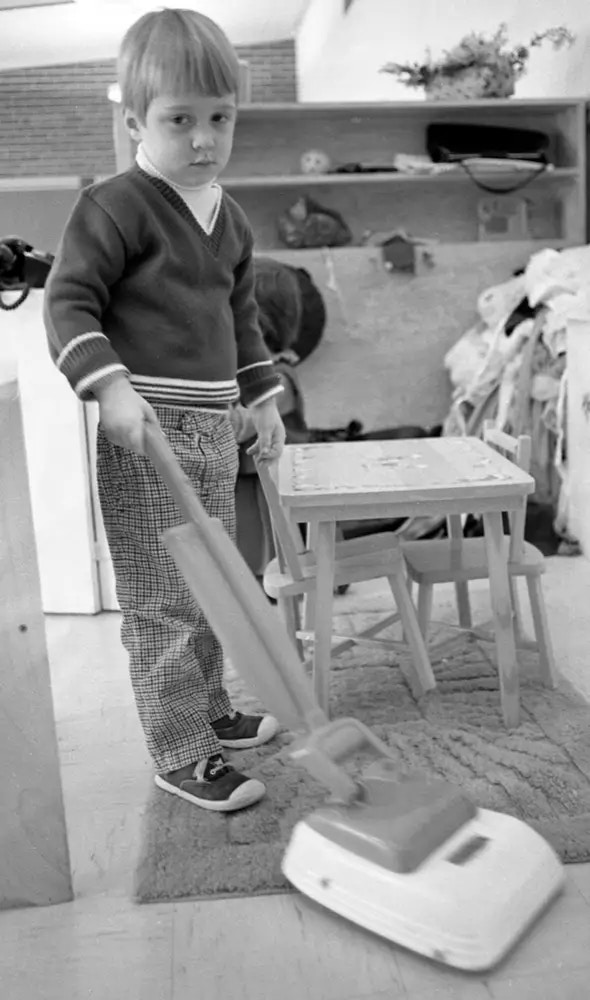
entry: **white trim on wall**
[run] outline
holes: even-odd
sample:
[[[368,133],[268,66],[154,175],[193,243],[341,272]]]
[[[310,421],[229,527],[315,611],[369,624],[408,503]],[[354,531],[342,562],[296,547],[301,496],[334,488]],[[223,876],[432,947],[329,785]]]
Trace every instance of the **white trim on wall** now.
[[[48,176],[38,177],[0,177],[0,191],[52,190],[56,190],[78,188],[80,185],[80,178],[72,176],[68,176],[52,177]]]
[[[7,11],[26,8],[31,8],[43,6],[61,6],[75,3],[77,0],[0,0],[0,11]]]
[[[82,187],[82,179],[77,176],[40,176],[21,177],[0,177],[0,192],[38,191],[47,190],[74,190]],[[107,179],[107,175],[97,175],[90,179],[92,183]]]

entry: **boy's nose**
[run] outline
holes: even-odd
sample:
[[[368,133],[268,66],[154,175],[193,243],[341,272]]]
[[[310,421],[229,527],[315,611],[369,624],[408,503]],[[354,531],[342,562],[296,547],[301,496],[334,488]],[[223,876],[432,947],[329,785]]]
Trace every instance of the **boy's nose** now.
[[[211,132],[200,129],[198,131],[194,132],[191,141],[193,149],[206,149],[211,148],[213,144]]]

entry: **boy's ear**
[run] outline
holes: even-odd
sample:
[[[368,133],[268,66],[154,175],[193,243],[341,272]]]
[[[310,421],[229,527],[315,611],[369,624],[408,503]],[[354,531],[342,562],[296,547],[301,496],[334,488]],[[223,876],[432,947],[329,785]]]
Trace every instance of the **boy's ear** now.
[[[138,142],[141,140],[141,136],[139,128],[140,123],[138,115],[130,109],[124,109],[123,116],[125,125],[132,139]]]

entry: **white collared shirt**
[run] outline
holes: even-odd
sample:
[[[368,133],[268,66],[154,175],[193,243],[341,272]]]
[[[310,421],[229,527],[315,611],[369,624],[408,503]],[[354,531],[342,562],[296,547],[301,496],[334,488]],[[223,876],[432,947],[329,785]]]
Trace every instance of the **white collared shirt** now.
[[[137,150],[136,163],[143,171],[164,181],[183,199],[198,222],[207,235],[211,234],[215,226],[221,203],[221,186],[215,181],[210,181],[203,185],[196,187],[189,187],[181,186],[172,182],[154,166],[140,143]]]

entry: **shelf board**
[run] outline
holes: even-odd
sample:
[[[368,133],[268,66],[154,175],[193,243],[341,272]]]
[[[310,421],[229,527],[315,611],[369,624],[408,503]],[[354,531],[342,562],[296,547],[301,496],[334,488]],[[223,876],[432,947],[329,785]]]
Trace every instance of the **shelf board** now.
[[[434,175],[422,175],[388,172],[379,173],[307,174],[298,174],[268,175],[220,178],[222,186],[228,189],[284,188],[297,187],[368,184],[429,184],[464,182],[470,180],[464,170],[458,170]],[[488,184],[513,183],[517,178],[524,177],[525,171],[519,169],[511,171],[502,172],[494,170],[486,173],[480,172],[476,175],[478,180]],[[553,182],[578,179],[580,175],[579,168],[558,168],[544,172],[530,182]]]
[[[507,240],[462,240],[454,241],[449,239],[433,240],[431,249],[435,260],[438,253],[443,253],[453,248],[470,249],[473,256],[473,263],[499,252],[504,248],[507,252],[521,252],[525,257],[549,248],[559,250],[579,245],[579,241],[557,237],[537,238],[530,237],[529,239]],[[280,242],[270,243],[255,243],[255,256],[271,256],[278,260],[298,266],[309,267],[309,262],[327,253],[335,258],[341,257],[351,260],[368,256],[377,260],[380,255],[380,247],[376,244],[364,244],[354,243],[341,247],[311,248],[289,248]]]
[[[500,239],[496,240],[467,240],[455,241],[447,239],[434,239],[430,248],[435,256],[437,252],[454,247],[470,248],[475,253],[481,249],[484,254],[491,254],[504,247],[519,250],[525,253],[532,254],[544,248],[562,249],[576,245],[570,239],[553,237],[539,238],[530,237],[513,240]],[[282,244],[278,244],[270,249],[262,249],[256,246],[255,255],[265,255],[270,252],[279,259],[285,259],[323,254],[327,250],[330,254],[346,256],[355,255],[363,256],[379,254],[380,248],[378,244],[365,244],[353,243],[345,246],[320,248],[288,248]]]
[[[279,119],[295,116],[309,117],[315,115],[323,117],[327,114],[333,117],[356,115],[379,115],[384,113],[425,117],[437,116],[448,111],[457,114],[469,115],[483,111],[501,114],[522,114],[528,112],[553,113],[575,108],[585,107],[585,98],[581,97],[546,99],[542,98],[522,99],[490,99],[449,102],[420,100],[409,101],[351,102],[321,102],[242,104],[239,110],[239,119],[266,117]]]

